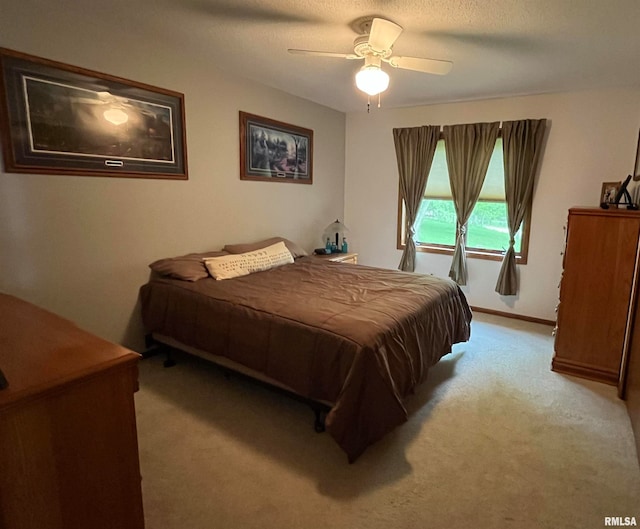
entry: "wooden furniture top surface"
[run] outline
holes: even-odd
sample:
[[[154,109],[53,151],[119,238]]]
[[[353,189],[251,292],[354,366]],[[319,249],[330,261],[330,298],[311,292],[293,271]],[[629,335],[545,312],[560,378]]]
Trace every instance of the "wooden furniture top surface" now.
[[[18,298],[0,293],[0,366],[9,384],[7,388],[0,390],[0,409],[18,401],[59,387],[63,385],[95,374],[109,368],[132,362],[136,363],[140,355],[121,346],[107,341],[79,328],[72,322]]]
[[[612,216],[635,217],[640,217],[640,210],[631,210],[620,208],[615,208],[603,209],[599,207],[573,207],[569,209],[570,214],[577,215],[596,215],[600,214],[604,216]]]
[[[341,253],[338,252],[329,254],[322,255],[318,255],[314,254],[313,257],[327,260],[332,261],[340,261],[351,260],[357,258],[358,254],[353,252]]]

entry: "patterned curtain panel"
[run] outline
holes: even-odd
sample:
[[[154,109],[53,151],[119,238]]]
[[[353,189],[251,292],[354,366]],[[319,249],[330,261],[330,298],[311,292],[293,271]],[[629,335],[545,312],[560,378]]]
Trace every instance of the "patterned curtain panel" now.
[[[509,233],[510,237],[509,246],[503,259],[495,291],[502,295],[516,295],[518,291],[515,250],[514,251],[515,235],[519,230],[523,220],[529,213],[534,182],[540,160],[546,125],[546,119],[539,120],[503,121],[502,128],[504,170]]]
[[[414,272],[416,249],[414,238],[414,225],[421,202],[424,195],[428,177],[440,132],[440,126],[422,126],[410,128],[394,128],[393,132],[398,168],[400,184],[400,194],[405,206],[406,218],[405,230],[406,234],[405,248],[398,269]]]
[[[499,131],[499,122],[487,123],[467,124],[448,126],[443,127],[443,132],[452,196],[457,217],[457,231],[453,257],[449,276],[460,285],[467,285],[466,242],[466,224],[478,199]]]

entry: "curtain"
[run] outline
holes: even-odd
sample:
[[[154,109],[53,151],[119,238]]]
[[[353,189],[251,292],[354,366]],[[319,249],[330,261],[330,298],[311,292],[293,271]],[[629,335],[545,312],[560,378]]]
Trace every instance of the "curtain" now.
[[[405,230],[406,236],[405,247],[398,269],[414,272],[416,249],[414,238],[414,225],[420,205],[424,195],[428,177],[440,132],[440,126],[423,126],[410,128],[394,128],[393,132],[400,183],[400,195],[405,207]]]
[[[539,120],[524,120],[503,122],[502,128],[504,170],[508,225],[510,239],[508,248],[503,259],[495,291],[502,295],[516,295],[518,291],[516,268],[516,260],[514,247],[515,241],[514,237],[520,228],[523,220],[529,213],[533,191],[534,180],[536,175],[541,153],[546,124],[546,119]]]
[[[446,155],[452,195],[457,218],[457,227],[455,245],[449,277],[460,285],[467,285],[466,244],[466,224],[478,199],[499,131],[499,122],[447,126],[443,128]]]

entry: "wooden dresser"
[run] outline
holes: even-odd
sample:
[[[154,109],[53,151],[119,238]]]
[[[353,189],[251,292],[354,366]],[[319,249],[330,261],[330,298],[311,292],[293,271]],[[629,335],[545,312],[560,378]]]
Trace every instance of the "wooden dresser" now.
[[[640,289],[636,289],[636,295],[635,314],[633,320],[633,326],[630,345],[626,354],[623,358],[619,388],[619,395],[626,400],[627,409],[635,436],[636,446],[639,463],[640,463],[640,304]]]
[[[599,208],[571,208],[569,212],[558,313],[553,370],[618,385],[620,381],[620,370],[623,354],[630,346],[630,336],[633,324],[636,286],[638,281],[638,260],[640,229],[640,212],[617,209],[604,210]]]
[[[140,529],[144,526],[133,392],[137,391],[137,364],[139,355],[120,346],[108,342],[80,329],[71,322],[12,296],[0,294],[0,367],[9,383],[8,388],[0,390],[0,528],[11,529]]]

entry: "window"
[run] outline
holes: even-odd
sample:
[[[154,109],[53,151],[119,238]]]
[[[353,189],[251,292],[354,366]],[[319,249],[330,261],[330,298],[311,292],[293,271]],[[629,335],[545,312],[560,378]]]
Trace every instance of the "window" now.
[[[502,139],[498,138],[496,142],[479,199],[467,223],[466,242],[467,257],[473,257],[500,260],[508,247],[509,237],[504,182]],[[444,140],[439,140],[436,150],[425,192],[416,220],[414,237],[418,251],[442,253],[453,253],[455,243],[457,219],[451,193],[446,158]],[[525,265],[528,236],[529,218],[525,218],[515,238],[516,261]],[[400,231],[400,243],[404,246],[404,208],[401,202]]]

